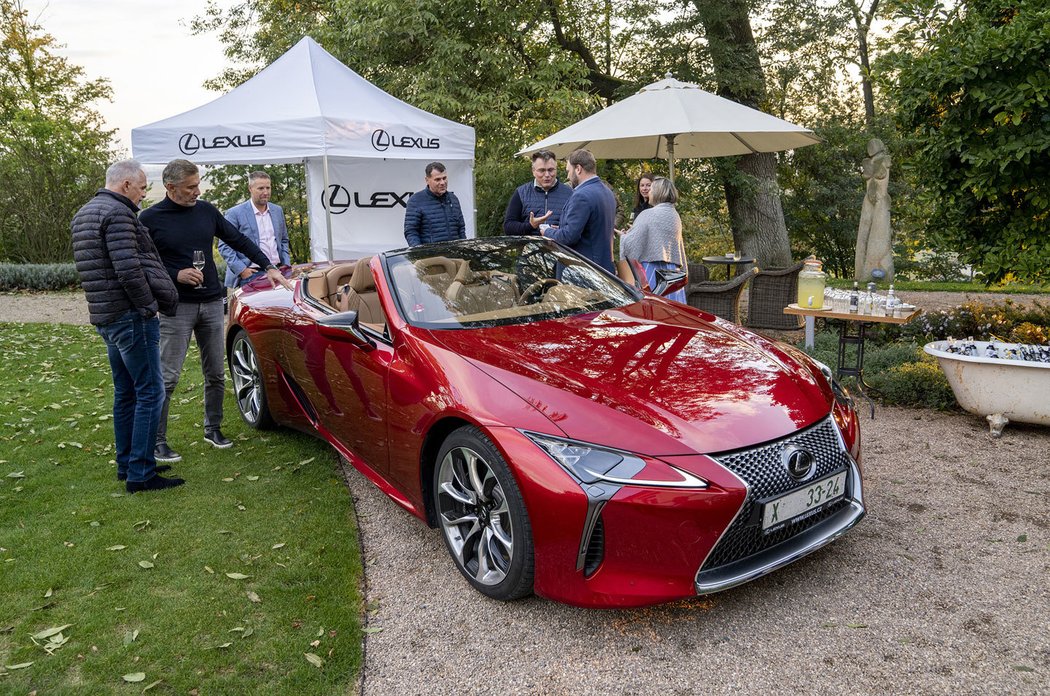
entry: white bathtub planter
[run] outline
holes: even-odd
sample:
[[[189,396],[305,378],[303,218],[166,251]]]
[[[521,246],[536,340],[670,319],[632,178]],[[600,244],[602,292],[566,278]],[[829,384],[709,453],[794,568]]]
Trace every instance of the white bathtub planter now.
[[[1010,420],[1034,424],[1050,425],[1050,346],[993,342],[948,340],[932,342],[924,347],[925,352],[937,358],[960,406],[973,414],[985,416],[989,423],[992,437],[1000,437],[1003,428]]]

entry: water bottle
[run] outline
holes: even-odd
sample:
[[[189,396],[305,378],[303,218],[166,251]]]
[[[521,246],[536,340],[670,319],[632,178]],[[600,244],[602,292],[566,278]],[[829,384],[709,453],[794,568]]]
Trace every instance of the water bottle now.
[[[858,313],[859,305],[859,286],[857,281],[855,281],[850,295],[849,308],[849,313],[855,314]]]
[[[891,284],[888,290],[886,302],[886,312],[887,316],[894,316],[898,317],[900,316],[898,299],[896,299],[893,285]]]

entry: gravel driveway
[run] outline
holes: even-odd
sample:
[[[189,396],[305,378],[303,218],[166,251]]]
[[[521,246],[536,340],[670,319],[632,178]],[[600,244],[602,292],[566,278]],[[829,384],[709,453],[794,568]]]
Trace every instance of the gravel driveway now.
[[[718,595],[644,610],[614,611],[583,610],[534,598],[508,604],[491,601],[470,589],[451,564],[440,537],[384,497],[355,470],[345,472],[359,517],[366,566],[368,622],[363,694],[749,694],[753,693],[1050,694],[1050,428],[1009,424],[1000,440],[992,439],[984,422],[974,416],[880,407],[875,418],[862,420],[867,518],[844,538],[776,574]],[[0,299],[0,321],[83,321],[83,297],[8,295]]]

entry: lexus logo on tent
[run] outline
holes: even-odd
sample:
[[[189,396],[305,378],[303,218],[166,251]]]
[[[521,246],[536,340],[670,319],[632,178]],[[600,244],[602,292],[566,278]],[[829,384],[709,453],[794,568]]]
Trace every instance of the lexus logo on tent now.
[[[191,156],[200,150],[223,149],[232,147],[239,148],[262,147],[266,145],[265,134],[226,136],[215,136],[210,139],[200,137],[192,133],[186,133],[179,137],[179,149],[184,155]]]
[[[400,148],[427,149],[440,149],[440,139],[436,137],[429,138],[406,136],[392,136],[383,129],[378,129],[373,132],[371,140],[374,149],[381,152],[385,151],[391,147]]]
[[[351,206],[351,198],[349,192],[344,186],[337,184],[331,184],[328,188],[326,195],[322,195],[322,206],[335,216],[344,213]]]

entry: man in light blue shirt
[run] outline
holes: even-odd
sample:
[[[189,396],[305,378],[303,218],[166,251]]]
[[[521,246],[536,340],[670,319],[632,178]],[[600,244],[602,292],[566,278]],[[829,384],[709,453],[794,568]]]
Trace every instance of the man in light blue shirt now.
[[[271,179],[265,171],[254,171],[249,176],[249,199],[225,212],[225,216],[240,232],[251,239],[276,267],[290,265],[289,241],[285,218],[281,207],[271,202]],[[262,269],[255,267],[247,257],[220,241],[218,248],[227,265],[224,283],[226,287],[235,288],[264,273]]]

